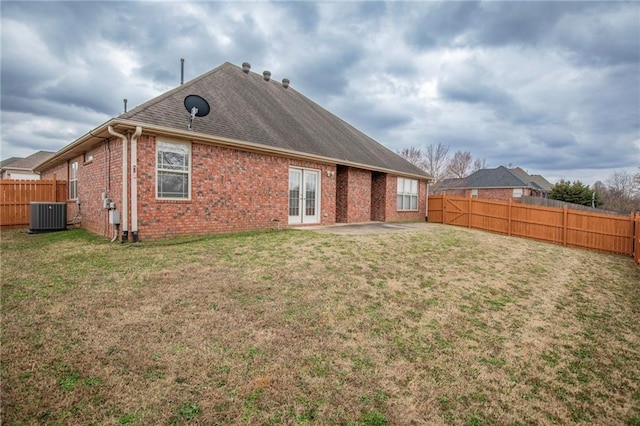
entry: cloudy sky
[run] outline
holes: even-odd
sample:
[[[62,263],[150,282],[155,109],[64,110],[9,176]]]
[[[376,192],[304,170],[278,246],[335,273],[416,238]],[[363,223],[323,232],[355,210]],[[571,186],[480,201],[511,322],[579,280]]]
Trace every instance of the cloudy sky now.
[[[1,157],[26,156],[38,150],[57,150],[123,111],[122,99],[127,97],[129,109],[180,84],[180,58],[185,58],[185,80],[189,80],[225,62],[250,62],[254,71],[270,70],[274,79],[290,78],[292,87],[393,150],[441,143],[486,160],[489,167],[516,165],[554,182],[561,178],[592,184],[622,170],[635,173],[640,165],[640,3],[636,2],[321,2],[127,2],[99,1],[41,2],[1,1]]]

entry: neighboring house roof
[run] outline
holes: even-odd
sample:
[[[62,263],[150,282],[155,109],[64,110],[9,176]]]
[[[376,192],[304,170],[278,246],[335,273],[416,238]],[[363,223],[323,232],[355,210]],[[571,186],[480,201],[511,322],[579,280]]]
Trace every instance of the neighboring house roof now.
[[[440,193],[444,191],[453,189],[464,188],[466,182],[466,178],[450,178],[444,179],[439,181],[431,187],[434,194]]]
[[[467,177],[467,182],[466,187],[473,188],[516,188],[529,186],[528,182],[517,175],[520,173],[515,173],[511,170],[504,167],[504,166],[500,166],[494,169],[482,169],[475,172]]]
[[[120,123],[156,129],[178,130],[181,136],[190,135],[195,140],[203,135],[230,141],[232,146],[266,149],[285,154],[290,153],[327,160],[332,160],[339,164],[368,167],[374,170],[393,171],[427,179],[431,176],[290,87],[286,88],[280,83],[273,80],[265,81],[262,75],[250,72],[246,74],[241,68],[229,63],[224,64],[121,115],[98,129],[104,130],[107,124]],[[204,117],[195,117],[192,126],[193,130],[188,132],[189,115],[184,106],[184,98],[189,95],[202,96],[210,105],[210,113]],[[90,139],[88,134],[84,138]]]
[[[37,166],[51,157],[55,154],[54,152],[41,150],[27,157],[12,157],[8,159],[4,160],[0,163],[0,168],[4,170],[4,169],[8,169],[26,171],[33,171]]]
[[[553,185],[544,178],[543,176],[539,175],[530,175],[531,181],[536,184],[543,189],[543,191],[547,192],[551,192]]]
[[[8,166],[12,163],[23,158],[24,157],[11,157],[4,160],[0,161],[0,168],[4,168]]]
[[[450,189],[511,188],[530,188],[544,192],[549,192],[553,186],[540,175],[531,176],[521,168],[509,169],[503,166],[492,169],[481,169],[464,178],[446,179],[437,184],[437,191],[441,192]]]

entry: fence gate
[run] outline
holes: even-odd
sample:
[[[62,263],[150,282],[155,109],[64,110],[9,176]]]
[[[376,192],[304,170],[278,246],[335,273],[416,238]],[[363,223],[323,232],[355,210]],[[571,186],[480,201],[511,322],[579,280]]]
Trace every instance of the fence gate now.
[[[444,197],[443,210],[443,223],[458,226],[470,226],[470,214],[471,198],[468,199]]]

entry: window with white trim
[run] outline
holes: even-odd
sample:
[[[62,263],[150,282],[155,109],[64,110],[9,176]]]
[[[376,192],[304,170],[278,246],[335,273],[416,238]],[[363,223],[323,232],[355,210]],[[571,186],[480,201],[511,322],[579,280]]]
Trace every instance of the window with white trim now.
[[[69,168],[69,199],[78,199],[78,191],[77,193],[78,187],[78,162],[76,161],[70,163]]]
[[[512,197],[515,198],[519,198],[523,196],[523,188],[514,188]]]
[[[165,199],[190,199],[190,144],[186,143],[177,143],[162,141],[158,141],[156,149],[157,153],[156,175],[157,189],[157,197]]]
[[[413,179],[397,178],[397,211],[414,211],[418,210],[418,181]]]
[[[472,189],[471,192],[471,198],[478,198],[478,189]]]

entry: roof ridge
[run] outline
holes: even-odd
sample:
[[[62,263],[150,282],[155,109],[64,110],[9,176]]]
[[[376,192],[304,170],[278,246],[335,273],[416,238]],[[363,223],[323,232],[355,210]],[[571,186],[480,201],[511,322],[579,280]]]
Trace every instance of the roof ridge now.
[[[530,179],[524,180],[522,178],[518,173],[514,172],[515,169],[505,168],[506,170],[519,181],[523,183],[525,186],[529,186],[531,184],[531,180]],[[520,169],[525,174],[530,178],[530,177],[524,170]],[[505,166],[500,166],[503,167]]]

